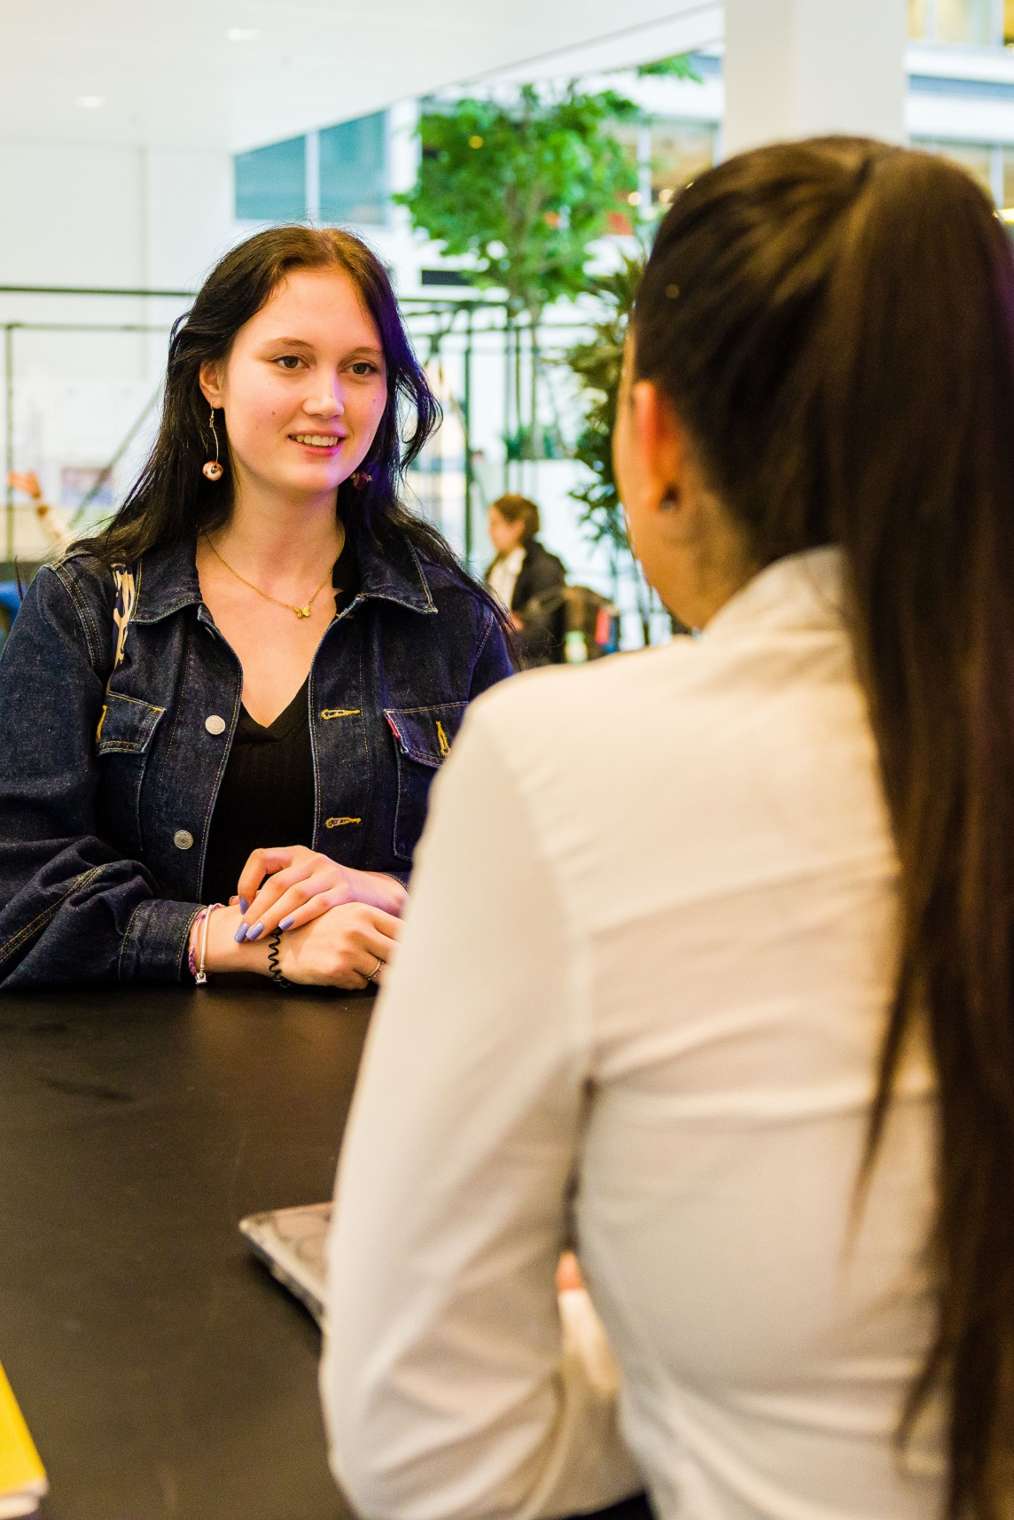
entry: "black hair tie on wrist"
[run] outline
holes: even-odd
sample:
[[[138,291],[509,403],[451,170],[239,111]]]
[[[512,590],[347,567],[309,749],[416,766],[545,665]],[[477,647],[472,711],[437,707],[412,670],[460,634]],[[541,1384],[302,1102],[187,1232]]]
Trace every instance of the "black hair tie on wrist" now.
[[[281,930],[275,930],[268,939],[268,968],[270,976],[275,985],[283,989],[290,989],[294,984],[283,975],[280,968],[279,949],[281,934]]]

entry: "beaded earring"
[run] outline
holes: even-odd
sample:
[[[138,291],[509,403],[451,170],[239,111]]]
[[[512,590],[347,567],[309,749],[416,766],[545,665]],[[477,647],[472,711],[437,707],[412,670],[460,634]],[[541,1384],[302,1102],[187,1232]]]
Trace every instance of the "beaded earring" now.
[[[219,456],[219,446],[215,422],[215,410],[212,406],[210,412],[209,423],[214,444],[215,452],[215,458],[206,462],[202,468],[202,473],[209,481],[216,482],[221,478],[224,472]]]

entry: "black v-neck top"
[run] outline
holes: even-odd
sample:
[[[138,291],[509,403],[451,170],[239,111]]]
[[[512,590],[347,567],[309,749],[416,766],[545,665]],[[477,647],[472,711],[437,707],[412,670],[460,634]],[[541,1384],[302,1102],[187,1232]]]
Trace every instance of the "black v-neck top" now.
[[[269,726],[260,725],[242,706],[212,819],[206,855],[203,888],[203,901],[225,903],[235,894],[240,873],[254,848],[312,844],[316,801],[310,731],[309,676],[285,709]],[[359,579],[354,550],[348,538],[332,574],[336,611],[347,605],[358,589]]]

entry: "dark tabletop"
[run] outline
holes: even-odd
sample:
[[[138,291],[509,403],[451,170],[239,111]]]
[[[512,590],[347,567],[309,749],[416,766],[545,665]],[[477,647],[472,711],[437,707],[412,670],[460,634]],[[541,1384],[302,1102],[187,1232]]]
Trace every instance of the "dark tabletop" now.
[[[0,998],[0,1354],[48,1471],[52,1491],[41,1513],[49,1520],[344,1520],[351,1516],[329,1475],[316,1381],[320,1342],[315,1323],[248,1252],[236,1224],[245,1213],[328,1198],[373,999],[276,992],[258,984],[242,990],[116,989]],[[642,1500],[606,1512],[612,1520],[651,1520]]]
[[[235,1226],[246,1212],[328,1198],[372,1000],[288,994],[257,986],[244,990],[112,989],[0,999],[0,1354],[48,1471],[52,1491],[43,1513],[52,1520],[329,1520],[349,1515],[328,1472],[316,1381],[320,1334],[309,1316],[250,1255]]]

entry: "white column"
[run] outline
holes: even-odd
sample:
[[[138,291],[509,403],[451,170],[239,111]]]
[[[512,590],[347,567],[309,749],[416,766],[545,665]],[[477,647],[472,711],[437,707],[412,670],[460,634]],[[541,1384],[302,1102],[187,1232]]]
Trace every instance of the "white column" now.
[[[906,0],[725,0],[725,110],[723,146],[724,156],[777,139],[841,132],[900,141],[905,138],[905,96]]]

